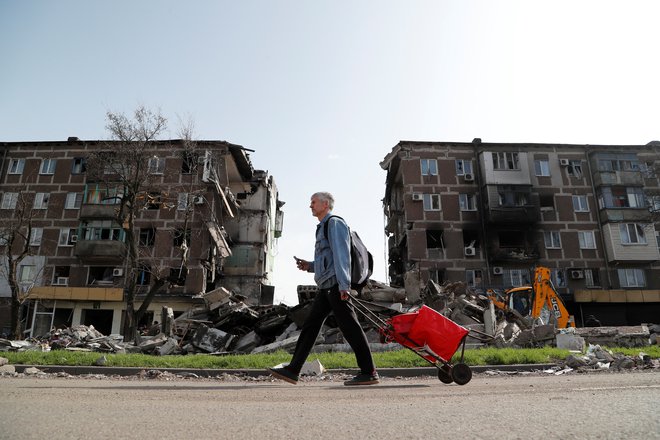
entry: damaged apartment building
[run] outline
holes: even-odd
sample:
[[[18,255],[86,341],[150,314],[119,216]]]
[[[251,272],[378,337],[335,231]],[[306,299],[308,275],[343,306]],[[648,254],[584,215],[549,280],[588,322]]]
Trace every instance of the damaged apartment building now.
[[[135,233],[139,238],[139,254],[146,268],[138,273],[137,307],[153,282],[154,267],[168,280],[158,291],[139,325],[147,325],[158,319],[163,306],[172,307],[175,317],[202,301],[201,294],[222,287],[245,298],[247,304],[272,304],[274,289],[272,281],[274,258],[283,220],[282,206],[274,180],[267,172],[253,169],[248,149],[223,141],[196,141],[193,148],[181,139],[150,142],[148,156],[149,189],[143,193],[147,202],[135,217]],[[73,137],[63,142],[0,142],[0,216],[4,230],[19,213],[22,202],[30,216],[30,254],[21,262],[16,274],[26,300],[23,309],[25,336],[44,334],[54,326],[92,325],[103,334],[117,334],[121,331],[128,269],[126,265],[126,231],[115,221],[121,185],[112,186],[89,177],[86,169],[88,156],[99,149],[113,150],[113,141],[86,141]],[[1,274],[0,282],[0,331],[8,333],[10,325],[9,299],[11,294],[6,275]],[[5,255],[7,242],[0,242],[0,251]],[[14,247],[19,250],[23,243],[17,242]]]
[[[400,141],[380,164],[387,173],[384,203],[388,241],[390,283],[417,292],[430,278],[436,282],[463,281],[478,291],[529,285],[535,265],[551,268],[554,286],[580,324],[588,315],[594,315],[605,325],[629,325],[656,321],[660,313],[660,142],[655,141],[645,145],[601,145],[482,143],[479,138],[470,143]]]

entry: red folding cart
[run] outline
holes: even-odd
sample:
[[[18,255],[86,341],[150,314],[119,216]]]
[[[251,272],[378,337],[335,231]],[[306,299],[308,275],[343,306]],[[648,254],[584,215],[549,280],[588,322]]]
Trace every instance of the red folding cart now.
[[[377,327],[386,341],[395,341],[418,355],[434,366],[438,368],[438,379],[445,384],[455,383],[461,385],[465,385],[471,380],[472,374],[470,367],[463,362],[465,342],[470,330],[459,325],[429,307],[425,306],[414,312],[397,315],[385,320],[368,308],[366,301],[353,297],[352,301],[356,310],[369,321]],[[461,348],[460,361],[453,365],[449,362],[460,346]]]

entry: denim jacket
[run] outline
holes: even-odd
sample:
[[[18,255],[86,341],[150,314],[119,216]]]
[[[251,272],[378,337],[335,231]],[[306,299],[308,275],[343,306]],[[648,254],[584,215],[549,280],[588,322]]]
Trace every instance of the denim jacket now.
[[[325,283],[335,277],[340,290],[350,290],[350,232],[348,226],[342,219],[335,217],[328,219],[332,214],[330,211],[321,221],[317,226],[316,233],[316,237],[315,252],[313,266],[314,277],[316,284],[320,287],[327,287]],[[328,238],[326,239],[324,231],[324,225],[328,221]]]

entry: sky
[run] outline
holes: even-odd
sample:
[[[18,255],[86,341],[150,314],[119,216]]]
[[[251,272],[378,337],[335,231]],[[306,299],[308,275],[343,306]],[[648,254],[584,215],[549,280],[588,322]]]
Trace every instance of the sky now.
[[[254,150],[250,157],[255,168],[266,170],[273,176],[285,205],[284,231],[279,241],[274,277],[276,303],[297,304],[296,285],[313,283],[312,275],[296,270],[293,257],[312,259],[316,220],[309,211],[309,196],[317,191],[330,191],[336,198],[334,213],[345,218],[375,256],[374,280],[387,282],[383,209],[386,172],[378,165],[400,140],[469,142],[478,137],[487,142],[571,143],[633,145],[660,139],[660,1],[649,1],[363,0],[257,0],[227,1],[122,0],[106,1],[72,0],[0,0],[0,141],[47,141],[76,136],[82,139],[107,139],[105,112],[130,113],[140,105],[160,111],[169,121],[167,138],[178,138],[179,120],[193,120],[197,139],[224,140]]]

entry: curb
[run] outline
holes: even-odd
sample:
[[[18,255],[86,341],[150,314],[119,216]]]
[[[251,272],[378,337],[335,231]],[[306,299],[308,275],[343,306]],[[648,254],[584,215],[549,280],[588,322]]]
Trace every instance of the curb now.
[[[126,367],[78,366],[26,365],[22,364],[13,365],[17,373],[23,373],[27,368],[34,367],[45,373],[57,373],[62,372],[72,375],[100,375],[133,376],[143,371],[155,370],[180,375],[187,375],[194,374],[200,377],[216,377],[224,374],[251,377],[267,376],[271,374],[265,369],[216,369],[172,368]],[[417,367],[413,368],[381,368],[377,370],[381,377],[406,377],[437,376],[438,369],[434,367]],[[476,366],[470,367],[473,373],[479,373],[487,371],[537,371],[552,368],[557,364],[516,364],[510,365]],[[326,372],[333,374],[356,374],[357,369],[331,369]]]

